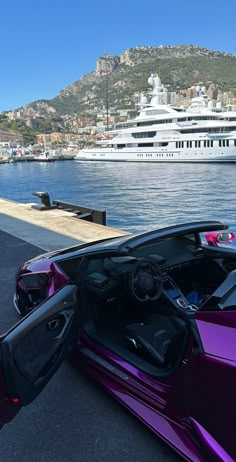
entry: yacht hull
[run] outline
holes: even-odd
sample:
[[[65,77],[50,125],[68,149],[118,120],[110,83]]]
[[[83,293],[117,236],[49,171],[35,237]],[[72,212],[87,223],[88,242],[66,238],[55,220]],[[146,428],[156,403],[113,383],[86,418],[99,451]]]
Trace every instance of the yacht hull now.
[[[225,150],[219,149],[202,149],[200,153],[195,151],[193,148],[192,152],[189,150],[174,151],[176,150],[166,151],[150,150],[140,151],[129,148],[120,150],[116,149],[103,148],[87,149],[82,150],[76,155],[76,160],[81,161],[106,161],[129,162],[155,162],[190,163],[226,163],[236,163],[236,147],[231,148],[227,147]]]

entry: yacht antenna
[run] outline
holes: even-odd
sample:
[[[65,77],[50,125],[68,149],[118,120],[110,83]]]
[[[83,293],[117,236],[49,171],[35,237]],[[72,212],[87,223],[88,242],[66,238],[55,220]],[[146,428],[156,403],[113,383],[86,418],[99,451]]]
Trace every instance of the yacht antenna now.
[[[106,78],[106,128],[107,132],[109,128],[109,104],[108,87],[108,78]]]

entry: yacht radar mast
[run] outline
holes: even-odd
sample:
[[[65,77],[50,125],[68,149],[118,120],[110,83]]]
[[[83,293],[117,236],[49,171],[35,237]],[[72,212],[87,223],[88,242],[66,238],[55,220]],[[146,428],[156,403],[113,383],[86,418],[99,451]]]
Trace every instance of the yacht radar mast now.
[[[151,74],[151,75],[148,80],[148,84],[153,87],[150,104],[152,106],[156,106],[160,105],[167,104],[167,91],[163,84],[162,85],[161,80],[158,74]]]
[[[167,103],[167,91],[163,84],[162,85],[161,80],[158,74],[151,74],[151,75],[148,79],[148,84],[153,87],[151,94],[151,98],[149,102],[148,99],[143,93],[137,94],[138,98],[138,103],[137,101],[136,106],[141,110],[147,106],[153,106],[166,105]]]

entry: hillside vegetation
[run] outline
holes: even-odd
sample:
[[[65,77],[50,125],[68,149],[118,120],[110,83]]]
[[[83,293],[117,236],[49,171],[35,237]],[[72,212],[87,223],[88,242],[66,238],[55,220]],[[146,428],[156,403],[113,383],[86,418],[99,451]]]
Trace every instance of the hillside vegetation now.
[[[236,95],[236,56],[225,53],[216,52],[193,46],[181,46],[179,47],[165,47],[161,48],[143,47],[129,49],[119,57],[119,64],[110,71],[98,72],[97,70],[84,76],[65,89],[55,98],[47,102],[61,115],[76,113],[86,113],[95,107],[100,108],[107,105],[107,96],[109,100],[109,106],[117,109],[134,106],[134,97],[135,93],[148,90],[148,78],[151,73],[159,73],[162,81],[168,87],[169,91],[176,91],[187,88],[195,84],[201,83],[207,86],[211,81],[219,86],[222,91],[233,91]],[[108,55],[107,60],[111,60],[112,56]],[[106,56],[101,58],[105,62]]]
[[[222,91],[232,91],[236,96],[236,56],[225,52],[213,51],[193,45],[181,45],[166,47],[154,47],[146,46],[131,48],[123,52],[120,56],[108,55],[101,56],[96,63],[96,69],[92,72],[85,75],[61,91],[58,96],[50,100],[43,100],[35,101],[26,106],[31,112],[32,116],[40,117],[49,123],[48,128],[43,121],[37,121],[37,131],[45,130],[45,132],[62,127],[61,118],[75,114],[79,116],[92,115],[108,105],[111,110],[123,109],[127,108],[134,109],[137,92],[148,92],[148,79],[152,73],[158,73],[164,85],[168,87],[169,91],[179,91],[200,83],[207,87],[211,81],[217,84]]]

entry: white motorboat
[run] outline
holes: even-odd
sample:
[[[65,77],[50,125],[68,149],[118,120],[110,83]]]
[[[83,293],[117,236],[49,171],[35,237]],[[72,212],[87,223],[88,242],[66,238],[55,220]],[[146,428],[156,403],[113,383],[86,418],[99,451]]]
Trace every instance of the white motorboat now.
[[[55,152],[45,151],[39,154],[34,156],[34,161],[43,162],[51,162],[56,160],[56,157],[54,153]]]

